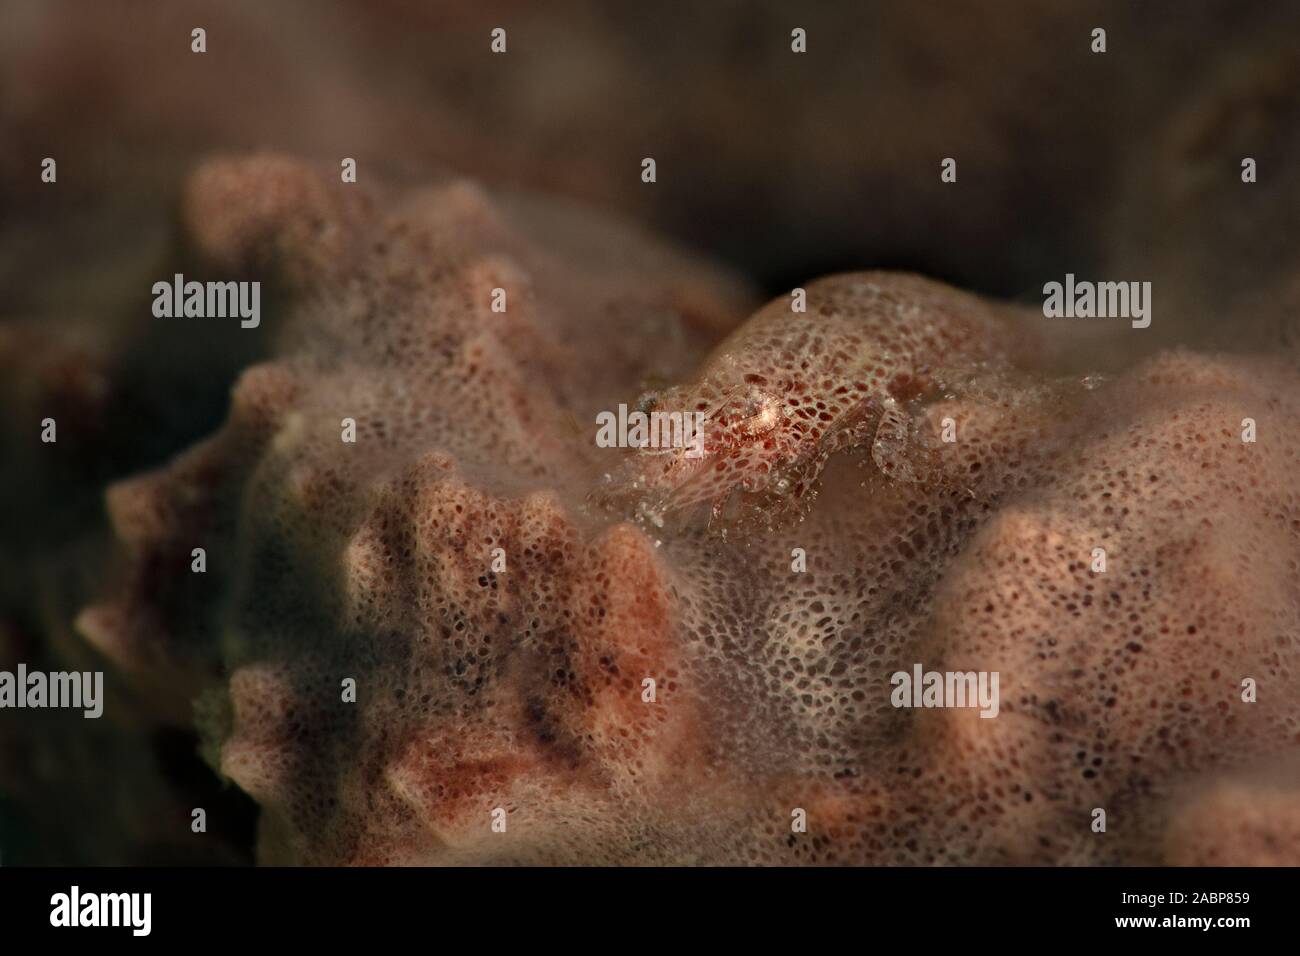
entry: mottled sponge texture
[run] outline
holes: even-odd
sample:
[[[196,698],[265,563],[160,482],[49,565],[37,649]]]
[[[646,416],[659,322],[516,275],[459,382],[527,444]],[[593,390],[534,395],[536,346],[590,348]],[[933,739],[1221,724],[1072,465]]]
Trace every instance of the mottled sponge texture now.
[[[453,180],[412,190],[347,184],[296,160],[259,156],[208,161],[190,177],[182,207],[187,236],[211,277],[263,279],[274,302],[257,334],[273,339],[268,358],[239,377],[223,427],[161,468],[113,485],[106,500],[121,552],[105,568],[121,581],[78,617],[79,632],[114,661],[153,711],[199,727],[209,761],[260,805],[259,860],[303,864],[486,863],[789,864],[1300,863],[1300,382],[1293,362],[1164,351],[1114,376],[1057,376],[1040,317],[908,274],[856,272],[807,283],[805,312],[786,295],[760,308],[745,285],[720,269],[586,213]],[[890,674],[924,668],[1000,672],[1000,713],[892,707]],[[619,407],[704,412],[705,450],[597,447],[596,414]],[[206,573],[190,571],[196,547],[207,553]]]

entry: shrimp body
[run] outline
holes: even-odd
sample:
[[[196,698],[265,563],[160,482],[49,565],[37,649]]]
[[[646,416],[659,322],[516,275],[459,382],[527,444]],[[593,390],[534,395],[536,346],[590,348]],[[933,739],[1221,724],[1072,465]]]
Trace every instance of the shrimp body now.
[[[642,512],[657,516],[707,503],[715,518],[735,495],[782,497],[795,502],[808,493],[829,456],[839,451],[872,443],[883,421],[896,433],[904,404],[930,389],[936,368],[966,366],[1004,358],[1012,346],[1010,330],[994,305],[939,283],[906,274],[858,273],[828,277],[807,287],[807,312],[793,312],[788,297],[768,304],[718,346],[694,381],[666,390],[655,398],[656,409],[703,414],[703,455],[673,448],[669,454],[632,453],[615,483],[617,489],[636,492]]]

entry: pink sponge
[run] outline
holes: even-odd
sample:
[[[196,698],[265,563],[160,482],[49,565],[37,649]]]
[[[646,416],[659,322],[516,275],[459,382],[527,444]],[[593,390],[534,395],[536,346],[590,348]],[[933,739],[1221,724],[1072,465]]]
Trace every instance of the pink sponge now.
[[[1116,379],[1056,380],[1039,367],[1040,335],[1024,314],[913,276],[864,272],[809,283],[805,313],[783,296],[739,325],[750,304],[745,288],[725,273],[584,214],[455,183],[408,194],[339,186],[292,160],[265,157],[210,163],[193,177],[185,206],[193,243],[211,262],[278,283],[288,312],[261,332],[278,338],[275,360],[244,373],[222,430],[160,471],[115,486],[108,502],[130,569],[122,591],[81,616],[82,632],[119,662],[163,710],[183,716],[193,699],[212,762],[263,806],[261,858],[286,862],[996,863],[1137,862],[1237,859],[1300,863],[1280,783],[1257,769],[1296,758],[1298,721],[1300,383],[1294,369],[1272,361],[1164,353]],[[595,414],[620,405],[706,413],[704,450],[597,447]],[[891,677],[922,668],[999,674],[998,711],[895,707]],[[208,571],[192,573],[189,553],[206,547]]]

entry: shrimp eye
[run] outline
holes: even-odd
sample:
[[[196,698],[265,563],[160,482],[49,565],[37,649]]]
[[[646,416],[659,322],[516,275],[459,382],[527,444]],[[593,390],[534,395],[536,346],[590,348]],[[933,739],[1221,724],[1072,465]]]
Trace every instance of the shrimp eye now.
[[[636,401],[636,409],[641,412],[648,414],[660,405],[661,401],[661,397],[658,392],[650,391],[642,394]]]

